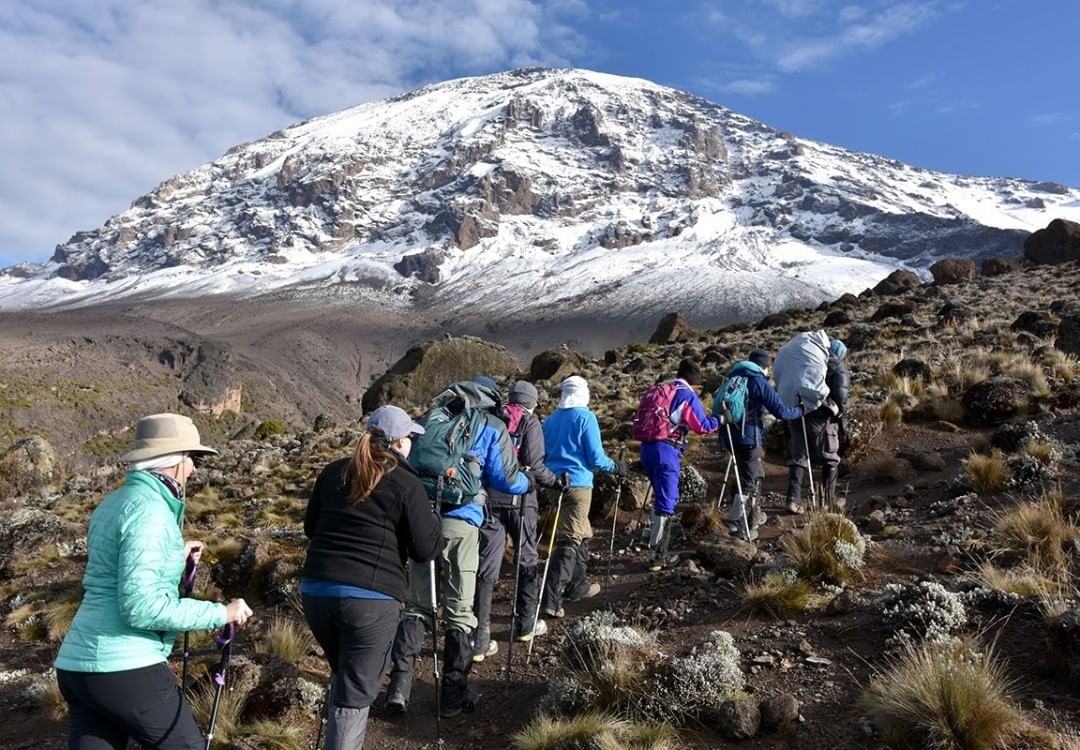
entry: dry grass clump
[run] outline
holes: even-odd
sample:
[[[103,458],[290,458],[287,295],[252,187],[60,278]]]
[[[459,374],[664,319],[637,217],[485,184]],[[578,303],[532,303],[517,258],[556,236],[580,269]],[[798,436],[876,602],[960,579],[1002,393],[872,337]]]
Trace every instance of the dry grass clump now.
[[[746,585],[744,595],[747,606],[756,614],[764,614],[779,619],[791,613],[804,611],[808,605],[813,591],[809,584],[797,578],[787,577],[779,573],[768,574],[760,583]]]
[[[48,718],[54,721],[63,721],[68,715],[69,707],[59,688],[55,671],[51,669],[47,672],[35,678],[31,684],[29,689],[39,707]]]
[[[1064,512],[1066,505],[1063,491],[1059,488],[1045,492],[1036,500],[1020,503],[1007,510],[994,514],[994,535],[997,542],[1003,549],[1022,555],[1028,565],[1051,576],[1070,575],[1070,559],[1068,547],[1080,537],[1080,526]]]
[[[918,646],[905,645],[897,658],[889,663],[885,671],[873,678],[862,700],[862,708],[889,747],[901,750],[989,750],[1009,748],[1027,726],[1023,716],[1007,695],[1009,684],[1002,666],[991,653],[982,654],[974,640],[964,639],[956,641],[928,642]]]
[[[973,576],[978,584],[989,589],[1017,595],[1022,598],[1034,598],[1042,600],[1052,597],[1061,597],[1062,583],[1027,565],[1022,565],[1015,568],[1000,568],[990,562],[983,562]]]
[[[592,750],[673,750],[679,746],[674,731],[665,725],[653,725],[628,722],[608,714],[596,712],[590,712],[564,719],[554,719],[542,714],[538,716],[511,739],[516,750],[578,750],[583,747]]]
[[[241,727],[239,731],[245,736],[257,738],[258,747],[273,750],[304,750],[307,746],[303,728],[299,725],[265,719],[259,719]]]
[[[1077,374],[1077,359],[1071,355],[1056,349],[1052,349],[1047,351],[1042,360],[1042,364],[1048,371],[1051,377],[1064,380],[1070,380],[1075,378]]]
[[[241,719],[250,691],[250,687],[240,687],[227,683],[220,702],[214,732],[215,740],[220,743],[226,743],[244,734]],[[208,725],[217,686],[209,679],[197,683],[189,692],[189,702],[196,721],[201,728]]]
[[[277,615],[272,617],[256,648],[257,652],[273,655],[291,664],[298,664],[310,651],[313,644],[313,638],[306,626],[289,617]]]
[[[727,535],[728,520],[711,503],[707,505],[692,505],[680,514],[680,523],[686,535],[692,538],[702,538],[719,534]],[[732,488],[732,494],[736,494]]]
[[[1024,449],[1024,453],[1036,459],[1043,467],[1050,467],[1054,462],[1057,456],[1057,452],[1053,443],[1044,439],[1030,439]]]
[[[911,469],[910,464],[903,459],[893,456],[881,456],[864,463],[865,470],[871,478],[880,483],[894,483],[899,482],[908,477]]]
[[[78,596],[66,598],[49,604],[44,607],[41,613],[46,627],[48,639],[52,641],[61,641],[67,633],[78,610],[81,602],[81,586]]]
[[[972,452],[964,462],[965,474],[969,485],[980,495],[997,493],[1004,489],[1009,477],[1004,455],[1000,450],[995,449],[989,455],[985,455]]]
[[[894,429],[900,426],[903,420],[903,410],[899,404],[893,399],[889,399],[882,404],[880,408],[880,417],[884,425],[890,429]]]
[[[782,538],[780,544],[798,572],[800,577],[811,582],[825,581],[835,583],[847,582],[863,564],[866,547],[866,542],[853,523],[841,514],[833,513],[814,513],[803,528]]]

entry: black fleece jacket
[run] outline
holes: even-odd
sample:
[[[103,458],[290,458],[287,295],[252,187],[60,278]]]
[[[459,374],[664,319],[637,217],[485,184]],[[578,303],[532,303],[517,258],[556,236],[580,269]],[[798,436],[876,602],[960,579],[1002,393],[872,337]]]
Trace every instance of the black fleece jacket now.
[[[526,413],[522,419],[520,427],[521,436],[518,453],[518,463],[521,468],[528,468],[536,484],[546,487],[556,486],[557,478],[545,465],[546,450],[542,426],[539,419],[534,414]],[[488,500],[489,505],[497,507],[508,507],[513,505],[513,495],[491,491]],[[536,504],[536,491],[535,486],[525,497],[522,505]]]
[[[351,502],[345,473],[349,459],[342,459],[326,465],[317,479],[306,510],[304,530],[311,543],[300,576],[347,584],[376,591],[403,601],[407,591],[405,565],[408,558],[423,564],[433,560],[442,549],[441,523],[417,475],[407,461],[398,456],[398,465],[387,473],[367,498],[357,503]]]

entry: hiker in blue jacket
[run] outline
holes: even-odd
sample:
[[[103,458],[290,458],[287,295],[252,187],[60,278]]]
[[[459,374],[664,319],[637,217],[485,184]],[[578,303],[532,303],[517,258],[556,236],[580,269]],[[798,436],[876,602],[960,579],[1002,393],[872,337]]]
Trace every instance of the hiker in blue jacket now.
[[[640,455],[642,464],[651,484],[654,498],[650,534],[648,567],[653,573],[676,562],[678,557],[667,554],[670,535],[670,520],[680,499],[679,481],[681,470],[681,456],[686,447],[686,435],[690,432],[701,434],[714,433],[721,423],[716,417],[708,416],[695,390],[701,384],[701,370],[692,360],[684,359],[679,365],[673,385],[677,386],[671,402],[669,419],[675,427],[674,435],[666,440],[642,441]]]
[[[624,463],[614,461],[604,452],[597,418],[588,408],[590,396],[587,382],[581,376],[571,376],[563,380],[559,407],[544,421],[543,432],[547,455],[544,464],[557,478],[569,473],[569,486],[565,490],[548,577],[543,591],[542,614],[559,619],[564,616],[563,601],[575,601],[596,595],[601,588],[597,583],[590,584],[587,579],[588,543],[593,534],[589,518],[593,486],[593,469],[625,476],[626,468]]]
[[[757,537],[757,527],[765,522],[766,517],[754,499],[759,496],[764,473],[762,462],[764,431],[763,418],[766,411],[781,420],[797,420],[803,415],[800,408],[786,406],[768,381],[771,358],[769,353],[761,348],[749,353],[747,360],[736,363],[729,374],[729,378],[742,376],[746,379],[746,399],[743,421],[730,425],[730,432],[733,445],[729,445],[745,497],[735,494],[729,517],[729,532],[745,535],[748,528],[751,541]],[[744,510],[752,506],[756,512],[743,523]],[[726,431],[720,438],[728,444]]]
[[[531,482],[526,473],[521,471],[505,423],[496,414],[500,398],[497,385],[487,377],[480,376],[448,387],[434,402],[437,407],[462,399],[468,407],[483,411],[483,421],[467,454],[469,462],[479,467],[480,492],[467,502],[457,505],[444,504],[440,509],[444,547],[441,557],[444,617],[446,624],[440,713],[445,719],[476,707],[477,693],[466,682],[473,663],[472,637],[478,622],[473,609],[479,561],[479,530],[484,522],[484,508],[488,492],[493,490],[512,495],[525,495],[531,490]],[[388,689],[387,705],[391,710],[404,711],[409,701],[413,679],[413,665],[423,646],[425,620],[430,621],[432,597],[429,567],[413,565],[410,572],[410,595],[400,622],[391,653],[391,679]],[[418,440],[409,456],[423,479],[420,460],[425,444]]]

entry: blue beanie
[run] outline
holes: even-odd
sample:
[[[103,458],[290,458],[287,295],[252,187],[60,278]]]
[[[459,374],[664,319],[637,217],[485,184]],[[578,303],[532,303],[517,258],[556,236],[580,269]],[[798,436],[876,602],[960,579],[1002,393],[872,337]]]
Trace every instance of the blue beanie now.
[[[847,353],[847,348],[843,341],[836,339],[831,339],[829,349],[831,356],[843,360]]]

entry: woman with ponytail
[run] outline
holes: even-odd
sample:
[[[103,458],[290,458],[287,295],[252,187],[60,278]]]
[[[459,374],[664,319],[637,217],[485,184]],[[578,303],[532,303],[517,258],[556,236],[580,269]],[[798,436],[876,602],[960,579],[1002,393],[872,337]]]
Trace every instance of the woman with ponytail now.
[[[351,457],[332,462],[319,474],[306,511],[304,530],[310,541],[300,580],[305,617],[331,668],[325,749],[362,748],[369,708],[380,690],[406,589],[405,561],[430,562],[440,553],[442,544],[440,521],[407,458],[412,446],[412,436],[425,432],[402,409],[388,404],[373,411]]]

